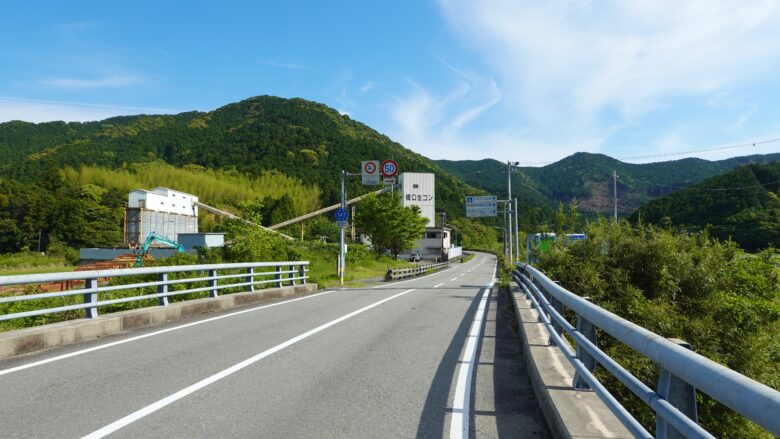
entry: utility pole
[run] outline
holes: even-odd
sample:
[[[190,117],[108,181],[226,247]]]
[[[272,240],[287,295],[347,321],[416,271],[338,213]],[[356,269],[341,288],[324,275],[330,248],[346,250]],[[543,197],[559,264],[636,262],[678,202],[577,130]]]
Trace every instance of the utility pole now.
[[[512,218],[513,214],[512,203],[511,182],[512,162],[507,160],[507,185],[508,194],[507,203],[508,219],[507,226],[509,245],[509,260],[510,264],[514,264],[514,251],[513,247],[514,245],[512,237]]]
[[[446,212],[442,211],[441,213],[440,211],[441,219],[441,231],[442,255],[441,262],[444,262],[446,254],[445,251],[444,239],[445,233],[445,224]]]
[[[618,219],[617,212],[617,177],[616,170],[613,170],[613,178],[614,210],[614,221],[616,224]]]
[[[514,198],[514,213],[515,211],[514,222],[515,243],[516,251],[516,259],[519,260],[521,259],[520,253],[519,238],[519,233],[518,222],[519,212],[518,207],[517,198]]]
[[[340,284],[343,285],[344,281],[345,259],[345,226],[342,224],[340,228],[339,250],[338,267],[337,266]],[[342,170],[341,175],[341,208],[344,209],[346,205],[345,180],[346,175],[346,171]]]

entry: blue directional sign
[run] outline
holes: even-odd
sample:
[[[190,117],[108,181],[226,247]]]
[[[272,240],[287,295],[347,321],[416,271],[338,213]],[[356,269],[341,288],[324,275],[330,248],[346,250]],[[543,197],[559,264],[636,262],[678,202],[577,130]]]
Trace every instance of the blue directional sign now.
[[[336,221],[340,222],[344,222],[348,220],[349,216],[348,210],[346,208],[340,207],[335,212],[335,217]]]

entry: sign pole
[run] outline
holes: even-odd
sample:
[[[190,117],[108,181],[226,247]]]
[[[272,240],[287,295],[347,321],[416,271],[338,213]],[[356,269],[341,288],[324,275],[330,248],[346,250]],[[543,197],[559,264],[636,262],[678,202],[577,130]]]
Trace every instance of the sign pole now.
[[[342,223],[340,226],[339,252],[338,269],[338,274],[340,283],[343,287],[344,280],[345,260],[344,248],[345,244],[345,225]],[[341,175],[341,208],[344,209],[346,196],[345,191],[345,181],[346,171],[342,170]]]

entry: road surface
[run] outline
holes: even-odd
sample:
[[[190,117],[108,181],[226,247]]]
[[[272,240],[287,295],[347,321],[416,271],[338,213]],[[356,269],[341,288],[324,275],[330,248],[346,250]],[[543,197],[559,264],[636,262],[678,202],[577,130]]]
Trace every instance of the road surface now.
[[[53,349],[46,352],[0,361],[0,437],[40,438],[51,437],[270,437],[289,438],[370,437],[374,438],[499,437],[547,437],[527,379],[522,373],[522,360],[506,299],[494,289],[495,257],[479,253],[470,261],[431,275],[365,289],[336,289],[290,300],[262,304]]]

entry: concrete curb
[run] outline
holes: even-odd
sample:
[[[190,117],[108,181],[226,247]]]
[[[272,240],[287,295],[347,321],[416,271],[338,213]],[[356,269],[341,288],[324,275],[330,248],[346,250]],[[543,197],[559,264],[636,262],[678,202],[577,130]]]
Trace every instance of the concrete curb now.
[[[575,390],[573,386],[574,369],[557,347],[548,345],[549,333],[542,323],[538,321],[538,314],[517,285],[511,285],[512,303],[523,343],[523,352],[526,358],[527,370],[537,400],[551,433],[557,438],[633,438],[631,434],[594,392],[585,390]]]
[[[80,341],[89,340],[130,330],[186,319],[193,316],[232,308],[262,301],[308,294],[317,290],[317,284],[303,284],[220,296],[216,298],[207,298],[175,303],[165,306],[151,307],[102,315],[95,319],[80,319],[0,333],[0,360],[20,355],[39,351]]]

